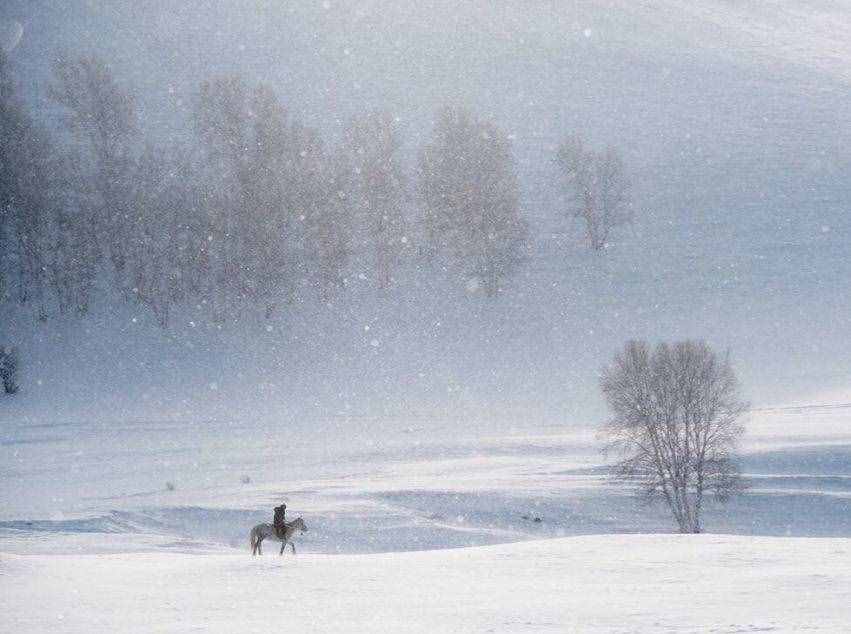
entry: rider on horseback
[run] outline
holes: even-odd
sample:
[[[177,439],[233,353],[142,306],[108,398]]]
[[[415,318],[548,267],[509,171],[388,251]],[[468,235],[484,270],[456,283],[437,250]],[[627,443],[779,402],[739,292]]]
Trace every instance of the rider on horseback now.
[[[278,538],[283,539],[286,528],[285,514],[286,510],[286,504],[284,503],[274,509],[273,525],[275,529]]]

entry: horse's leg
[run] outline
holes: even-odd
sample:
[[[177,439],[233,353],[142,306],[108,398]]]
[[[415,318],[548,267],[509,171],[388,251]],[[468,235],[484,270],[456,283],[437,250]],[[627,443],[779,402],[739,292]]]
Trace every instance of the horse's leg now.
[[[287,546],[287,540],[282,540],[282,544],[279,555],[281,555],[282,557],[286,544]]]
[[[297,554],[296,553],[296,550],[294,544],[294,542],[290,542],[290,543],[292,550],[293,555]]]
[[[258,538],[257,544],[258,554],[262,556],[262,544],[263,538],[262,536]]]

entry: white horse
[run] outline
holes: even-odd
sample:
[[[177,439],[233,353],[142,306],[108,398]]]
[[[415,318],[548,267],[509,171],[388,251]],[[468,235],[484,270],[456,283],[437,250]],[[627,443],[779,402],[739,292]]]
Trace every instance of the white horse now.
[[[289,543],[295,556],[296,551],[292,538],[296,531],[306,532],[308,530],[304,520],[300,517],[291,522],[285,522],[285,529],[283,539],[279,537],[273,525],[268,523],[261,523],[250,530],[250,547],[253,555],[262,554],[262,540],[269,539],[282,542],[282,546],[279,554],[282,555],[287,544]]]

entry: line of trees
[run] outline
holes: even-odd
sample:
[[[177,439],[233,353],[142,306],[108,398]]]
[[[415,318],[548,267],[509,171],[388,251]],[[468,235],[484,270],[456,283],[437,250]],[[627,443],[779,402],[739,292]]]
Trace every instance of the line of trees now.
[[[0,52],[0,301],[34,305],[43,318],[54,312],[87,312],[96,293],[108,287],[149,308],[165,327],[175,305],[204,306],[217,321],[234,312],[252,308],[270,316],[312,292],[325,301],[344,287],[354,265],[370,274],[378,288],[389,289],[406,258],[427,257],[488,296],[496,295],[527,254],[529,229],[522,212],[516,165],[509,137],[496,126],[459,107],[439,111],[434,129],[419,153],[413,185],[406,174],[398,121],[388,113],[372,112],[351,120],[338,143],[326,143],[319,133],[289,115],[276,93],[266,85],[254,85],[239,76],[218,77],[202,83],[194,94],[188,131],[175,142],[155,140],[144,131],[133,94],[115,78],[107,64],[93,57],[58,60],[47,95],[61,119],[50,132],[32,116],[18,94],[10,66]],[[614,152],[597,155],[572,140],[557,154],[571,204],[569,212],[585,220],[590,247],[603,249],[613,228],[627,220],[626,176]]]

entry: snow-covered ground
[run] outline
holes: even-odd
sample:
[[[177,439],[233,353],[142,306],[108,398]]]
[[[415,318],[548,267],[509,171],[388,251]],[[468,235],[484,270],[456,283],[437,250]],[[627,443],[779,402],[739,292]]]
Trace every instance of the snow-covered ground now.
[[[102,544],[101,549],[135,549],[125,535],[144,535],[170,544],[183,541],[243,548],[247,527],[268,518],[273,501],[280,499],[321,529],[309,535],[306,544],[314,552],[376,552],[476,545],[579,534],[667,531],[671,526],[664,512],[635,505],[626,489],[610,484],[593,429],[486,437],[449,427],[405,428],[376,442],[371,434],[320,431],[295,438],[252,425],[136,424],[115,425],[8,425],[0,449],[0,546],[23,553],[53,548],[43,538],[105,532],[125,536]],[[706,525],[709,530],[746,534],[805,536],[851,536],[851,410],[841,407],[793,407],[751,413],[741,463],[750,485],[748,495],[726,507],[709,507]],[[523,516],[540,517],[542,522],[524,521]]]
[[[847,632],[851,618],[851,542],[847,539],[754,538],[724,536],[610,535],[579,537],[467,549],[364,555],[316,555],[252,558],[239,554],[154,553],[114,555],[4,556],[1,580],[0,627],[6,632],[265,632],[282,629],[301,632],[713,632]]]
[[[3,437],[0,488],[0,632],[69,631],[259,631],[279,622],[303,631],[526,631],[825,631],[846,632],[851,623],[851,413],[844,407],[800,408],[795,406],[752,413],[742,462],[751,490],[727,507],[711,507],[706,515],[707,536],[675,536],[664,509],[639,507],[624,488],[609,484],[592,430],[483,438],[407,428],[378,445],[369,440],[341,439],[332,445],[311,437],[298,442],[245,425],[224,429],[215,425],[15,426]],[[310,530],[298,538],[299,555],[280,558],[271,544],[261,559],[248,556],[247,532],[253,524],[270,519],[272,504],[285,498],[292,516],[304,516]]]

